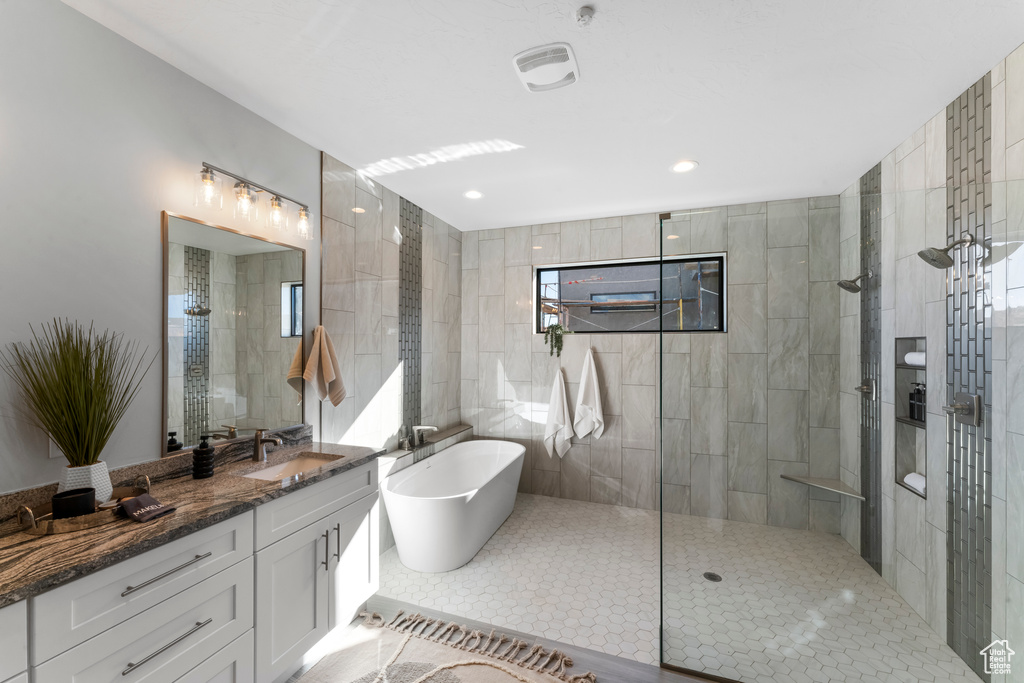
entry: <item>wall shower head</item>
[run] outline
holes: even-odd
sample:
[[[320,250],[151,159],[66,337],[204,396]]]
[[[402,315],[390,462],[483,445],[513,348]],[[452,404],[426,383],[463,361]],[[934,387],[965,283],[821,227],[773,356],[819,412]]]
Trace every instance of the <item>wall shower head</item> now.
[[[953,259],[949,256],[948,252],[959,245],[971,245],[976,241],[972,234],[966,234],[964,237],[954,242],[943,248],[927,248],[918,252],[919,257],[932,266],[939,269],[945,269],[951,267],[954,263]]]
[[[209,316],[212,310],[204,306],[198,305],[189,308],[185,310],[185,313],[190,316],[194,316],[203,317]]]
[[[856,283],[864,277],[870,278],[872,274],[870,270],[866,273],[862,274],[851,280],[841,280],[837,282],[838,286],[845,291],[853,293],[859,293],[862,288]]]

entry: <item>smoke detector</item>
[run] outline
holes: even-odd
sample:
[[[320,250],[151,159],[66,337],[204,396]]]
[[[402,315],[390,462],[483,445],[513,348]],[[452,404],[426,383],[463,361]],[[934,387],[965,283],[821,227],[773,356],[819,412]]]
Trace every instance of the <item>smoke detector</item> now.
[[[531,92],[545,92],[573,84],[579,79],[578,65],[571,46],[566,43],[554,43],[529,49],[517,54],[512,60],[517,75],[527,90]]]

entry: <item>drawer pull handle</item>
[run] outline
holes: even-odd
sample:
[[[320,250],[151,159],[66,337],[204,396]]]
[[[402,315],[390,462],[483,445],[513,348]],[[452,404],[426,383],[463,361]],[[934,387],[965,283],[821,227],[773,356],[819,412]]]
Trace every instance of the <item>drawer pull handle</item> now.
[[[197,555],[192,559],[160,575],[146,581],[136,586],[129,586],[121,593],[121,597],[125,597],[139,590],[165,578],[176,572],[181,570],[211,556],[213,552],[208,552],[201,555]]]
[[[121,675],[126,676],[136,669],[140,667],[190,636],[212,622],[212,618],[209,618],[202,622],[196,622],[195,626],[188,631],[169,643],[140,660],[138,663],[129,663],[127,667],[122,671]]]
[[[322,536],[325,538],[325,559],[322,563],[325,569],[329,569],[329,542],[330,530],[323,532]]]
[[[335,531],[337,532],[336,547],[336,552],[333,557],[337,558],[340,562],[341,552],[341,540],[340,535],[341,529],[341,525],[339,522],[335,527]]]

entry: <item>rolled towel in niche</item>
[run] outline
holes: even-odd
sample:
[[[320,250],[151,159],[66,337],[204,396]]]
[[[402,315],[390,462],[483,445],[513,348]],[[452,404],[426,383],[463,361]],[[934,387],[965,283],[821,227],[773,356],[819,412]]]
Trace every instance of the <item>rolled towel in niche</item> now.
[[[916,352],[909,352],[905,355],[904,364],[924,367],[926,364],[926,352]]]
[[[907,475],[904,479],[904,483],[909,487],[918,492],[922,495],[926,495],[926,477],[923,475],[915,472]]]

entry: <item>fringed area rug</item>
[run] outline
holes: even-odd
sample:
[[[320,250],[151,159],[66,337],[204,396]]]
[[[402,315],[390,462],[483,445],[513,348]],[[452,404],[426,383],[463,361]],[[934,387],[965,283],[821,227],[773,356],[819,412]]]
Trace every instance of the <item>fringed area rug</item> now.
[[[437,620],[418,614],[407,615],[401,611],[389,622],[376,613],[361,613],[364,620],[345,641],[348,645],[324,658],[302,677],[302,683],[509,683],[516,680],[525,683],[597,683],[593,673],[574,675],[568,671],[574,662],[564,653],[491,631],[487,633],[469,629],[456,623]]]

